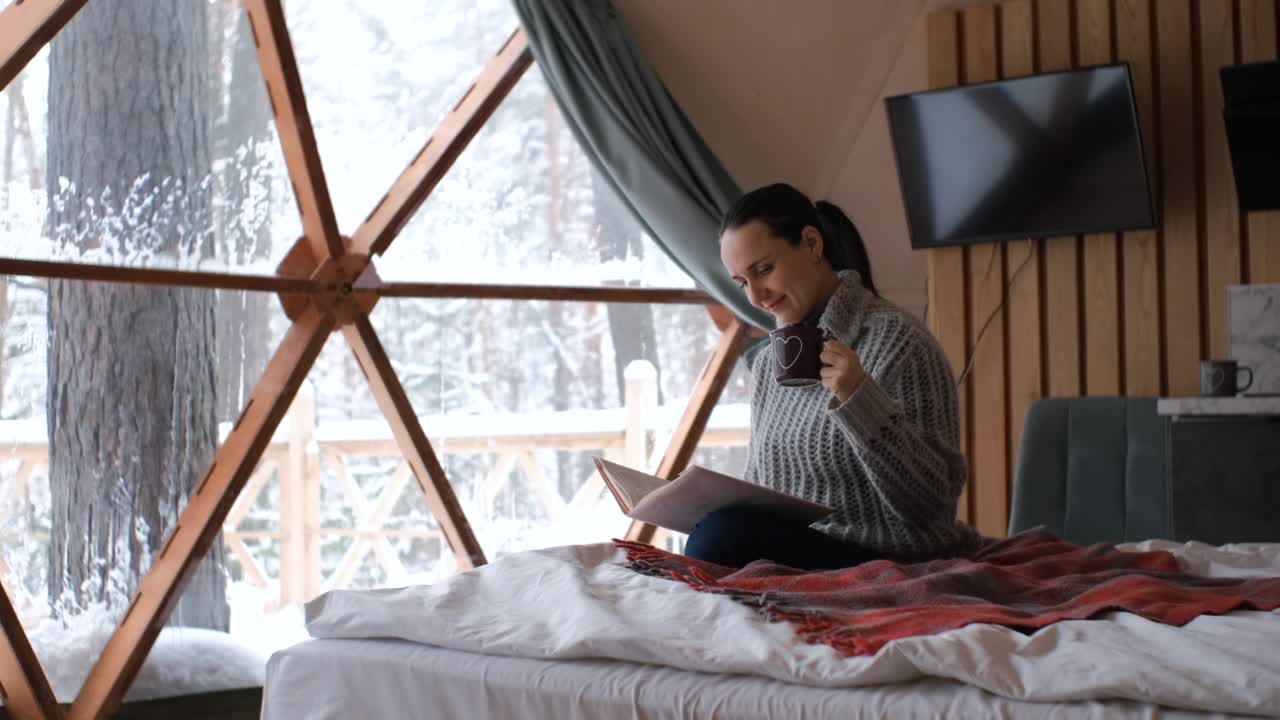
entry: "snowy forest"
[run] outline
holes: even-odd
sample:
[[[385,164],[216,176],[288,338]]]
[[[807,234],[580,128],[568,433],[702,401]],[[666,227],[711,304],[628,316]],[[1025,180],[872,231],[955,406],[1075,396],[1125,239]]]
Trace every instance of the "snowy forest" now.
[[[92,609],[119,617],[142,576],[289,325],[277,297],[264,293],[148,287],[0,276],[0,576],[26,623],[67,622]],[[0,94],[0,257],[271,275],[302,232],[249,28],[237,0],[118,0],[91,4]],[[626,367],[640,360],[654,368],[656,400],[668,427],[678,417],[719,334],[703,306],[498,301],[382,299],[371,317],[488,557],[537,546],[606,540],[625,532],[627,521],[611,503],[586,505],[578,514],[549,518],[529,476],[540,475],[566,504],[592,475],[591,447],[538,448],[535,466],[506,461],[500,491],[482,485],[503,461],[496,449],[455,452],[431,431],[481,422],[496,435],[590,426],[623,415]],[[383,280],[674,287],[693,285],[593,174],[535,66],[530,69],[375,267]],[[287,0],[289,29],[341,233],[352,233],[518,23],[508,0],[373,4],[344,0]],[[309,591],[321,591],[345,562],[345,585],[359,588],[430,580],[454,569],[447,546],[426,532],[436,525],[416,484],[397,477],[398,457],[354,452],[341,467],[318,461],[319,523],[332,531],[318,547],[320,576]],[[257,626],[237,614],[266,616],[306,597],[280,594],[282,488],[278,469],[237,517],[246,556],[217,544],[188,587],[170,623],[223,630]],[[307,380],[315,438],[388,432],[359,368],[342,337],[332,337]],[[351,561],[362,506],[377,506],[387,534]],[[694,462],[740,473],[743,447],[698,450]],[[728,411],[744,411],[747,375],[738,366],[719,403]],[[48,443],[47,465],[24,463],[11,449]],[[645,454],[660,455],[665,438],[661,421]]]

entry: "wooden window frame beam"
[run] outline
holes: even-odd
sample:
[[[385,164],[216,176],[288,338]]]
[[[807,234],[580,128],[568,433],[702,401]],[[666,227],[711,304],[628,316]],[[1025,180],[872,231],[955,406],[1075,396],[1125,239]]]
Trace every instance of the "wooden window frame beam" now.
[[[707,422],[726,385],[736,363],[745,348],[751,329],[737,318],[731,320],[721,333],[717,345],[704,366],[691,394],[689,403],[669,442],[655,475],[666,480],[672,480],[686,468],[706,427]],[[625,538],[636,542],[651,543],[657,529],[652,525],[633,520]]]
[[[326,181],[292,45],[286,25],[282,0],[243,0],[259,63],[301,220],[305,238],[315,258],[341,257],[347,248],[338,232],[337,223]]]
[[[20,618],[4,590],[0,587],[0,626],[4,631],[0,641],[0,696],[3,700],[8,717],[17,720],[61,720],[62,714],[46,676],[22,627]]]
[[[89,0],[16,0],[9,3],[0,13],[0,89],[5,88],[38,53],[71,19]]]

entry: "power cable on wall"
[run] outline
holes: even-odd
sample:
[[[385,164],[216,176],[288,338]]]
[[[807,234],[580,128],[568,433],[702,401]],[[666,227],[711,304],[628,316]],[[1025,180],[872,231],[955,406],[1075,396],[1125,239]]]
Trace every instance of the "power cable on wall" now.
[[[961,387],[972,369],[979,347],[991,323],[1003,308],[1010,289],[1023,270],[1036,255],[1036,249],[1031,238],[1027,238],[1029,249],[1027,256],[1019,265],[1005,284],[1000,303],[992,311],[983,324],[978,333],[968,355],[965,365],[956,383],[957,388]],[[989,275],[997,253],[992,251],[990,262],[984,276]]]

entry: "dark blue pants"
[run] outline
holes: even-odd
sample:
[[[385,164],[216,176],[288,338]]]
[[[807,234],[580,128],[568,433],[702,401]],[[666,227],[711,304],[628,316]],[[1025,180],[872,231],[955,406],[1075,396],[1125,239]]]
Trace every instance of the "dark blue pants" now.
[[[741,568],[754,560],[765,559],[797,569],[820,570],[851,567],[880,557],[860,546],[836,539],[808,526],[768,511],[749,507],[731,507],[709,513],[693,529],[686,542],[684,555],[722,565]]]

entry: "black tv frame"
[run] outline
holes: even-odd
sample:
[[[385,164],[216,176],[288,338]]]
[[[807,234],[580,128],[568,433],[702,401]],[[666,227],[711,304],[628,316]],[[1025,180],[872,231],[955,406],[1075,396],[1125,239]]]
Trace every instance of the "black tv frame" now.
[[[1219,71],[1223,100],[1223,120],[1239,207],[1242,212],[1262,211],[1280,208],[1280,184],[1275,163],[1280,142],[1277,138],[1280,126],[1280,61],[1267,61],[1221,67]]]
[[[954,92],[989,86],[998,86],[1017,81],[1057,75],[1081,74],[1101,69],[1124,68],[1129,91],[1129,110],[1139,147],[1140,162],[1146,182],[1148,224],[1128,226],[1083,226],[1042,231],[1032,235],[1025,233],[996,233],[918,244],[913,230],[910,211],[905,213],[908,227],[908,238],[913,250],[923,250],[1025,239],[1031,237],[1039,238],[1148,230],[1156,229],[1159,225],[1152,189],[1152,184],[1140,119],[1138,114],[1132,72],[1128,61],[1078,67],[1070,70],[1042,73],[896,95],[885,98],[885,111],[888,122],[896,173],[905,208],[907,204],[907,193],[899,161],[898,144],[892,119],[889,115],[888,107],[891,100]]]

